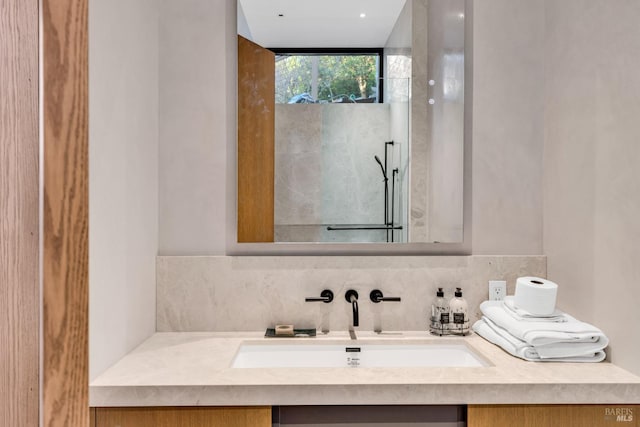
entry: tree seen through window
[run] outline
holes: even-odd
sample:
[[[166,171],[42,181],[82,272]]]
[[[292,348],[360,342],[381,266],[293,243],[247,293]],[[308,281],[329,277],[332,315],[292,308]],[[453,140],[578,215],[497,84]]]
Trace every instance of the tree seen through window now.
[[[373,54],[361,55],[299,55],[277,55],[276,60],[276,103],[352,102],[377,102],[378,95],[378,55]]]

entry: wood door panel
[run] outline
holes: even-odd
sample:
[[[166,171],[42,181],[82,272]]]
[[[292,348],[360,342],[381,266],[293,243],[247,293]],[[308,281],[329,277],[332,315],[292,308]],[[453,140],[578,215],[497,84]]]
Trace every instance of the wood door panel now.
[[[89,426],[88,377],[88,0],[42,0],[43,93],[42,97],[44,154],[42,298],[43,302],[42,397],[43,405],[41,409],[44,427]]]
[[[274,242],[274,185],[275,127],[275,55],[270,51],[238,35],[238,157],[237,190],[238,194],[237,209],[237,242]]]
[[[0,7],[0,426],[37,426],[39,417],[39,237],[39,174],[38,87],[38,1],[4,0]]]
[[[218,408],[196,407],[183,408],[169,407],[149,407],[147,408],[96,408],[96,427],[271,427],[271,407],[232,407]]]

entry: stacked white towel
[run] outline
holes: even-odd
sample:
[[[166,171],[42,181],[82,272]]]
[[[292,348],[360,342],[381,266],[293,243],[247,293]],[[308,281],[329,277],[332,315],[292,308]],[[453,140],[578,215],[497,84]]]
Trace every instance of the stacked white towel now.
[[[551,315],[543,317],[530,315],[514,306],[512,297],[507,297],[504,302],[500,301],[485,301],[479,306],[484,316],[473,325],[473,330],[481,336],[513,355],[531,361],[597,362],[604,360],[605,356],[604,350],[608,343],[608,339],[602,331],[594,326],[576,319],[569,315],[558,310]]]

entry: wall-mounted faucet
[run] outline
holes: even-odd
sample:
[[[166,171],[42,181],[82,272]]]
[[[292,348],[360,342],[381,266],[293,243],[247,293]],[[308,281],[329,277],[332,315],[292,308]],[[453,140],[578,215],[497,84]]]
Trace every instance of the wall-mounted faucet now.
[[[345,297],[346,301],[352,304],[353,320],[351,327],[359,327],[359,313],[357,299],[358,301],[358,294],[356,290],[351,289],[346,292]]]

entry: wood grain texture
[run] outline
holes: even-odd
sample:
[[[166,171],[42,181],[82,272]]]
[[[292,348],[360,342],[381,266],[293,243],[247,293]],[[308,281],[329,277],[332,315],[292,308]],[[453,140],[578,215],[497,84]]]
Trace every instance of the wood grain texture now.
[[[274,168],[275,144],[275,55],[270,51],[242,37],[238,36],[238,200],[237,210],[238,216],[238,242],[274,242]]]
[[[194,408],[148,407],[150,408],[96,408],[96,427],[225,427],[271,427],[271,407],[244,407],[222,408],[192,407]]]
[[[45,427],[89,426],[88,381],[88,25],[88,0],[42,0],[43,91],[44,139],[43,249],[43,401],[42,414]]]
[[[34,426],[38,425],[39,409],[39,316],[40,308],[39,275],[39,164],[38,101],[38,6],[36,1],[3,0],[0,7],[0,426]]]
[[[636,427],[640,426],[638,419],[640,415],[640,405],[469,405],[467,413],[467,427],[510,427],[514,426],[527,427],[596,427],[619,426]]]
[[[96,409],[94,408],[90,408],[90,427],[96,427]]]

